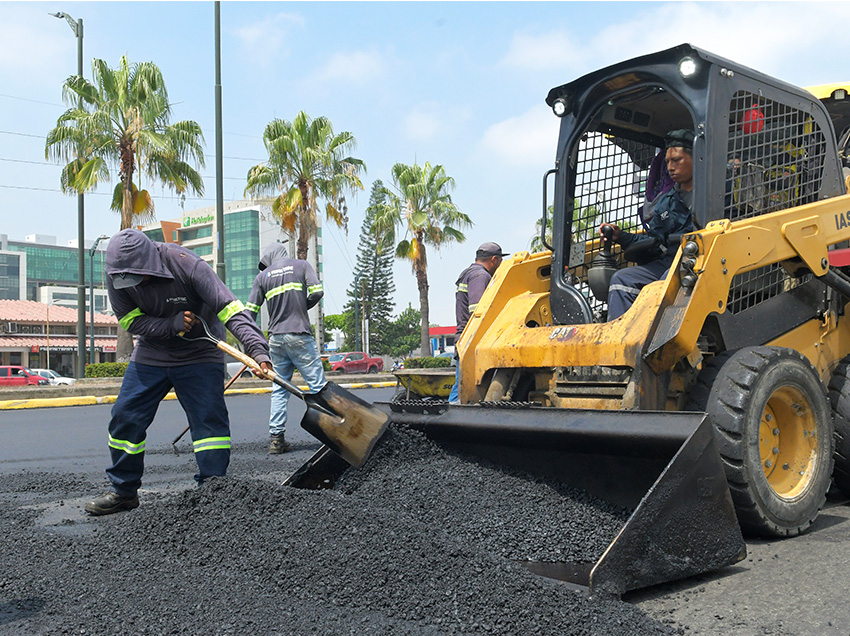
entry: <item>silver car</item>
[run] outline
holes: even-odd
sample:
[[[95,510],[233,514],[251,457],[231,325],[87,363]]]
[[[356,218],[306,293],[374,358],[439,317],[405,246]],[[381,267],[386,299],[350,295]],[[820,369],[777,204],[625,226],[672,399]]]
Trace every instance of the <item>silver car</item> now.
[[[33,368],[31,371],[47,379],[52,386],[63,385],[69,386],[75,384],[76,379],[59,375],[55,371],[48,369]]]

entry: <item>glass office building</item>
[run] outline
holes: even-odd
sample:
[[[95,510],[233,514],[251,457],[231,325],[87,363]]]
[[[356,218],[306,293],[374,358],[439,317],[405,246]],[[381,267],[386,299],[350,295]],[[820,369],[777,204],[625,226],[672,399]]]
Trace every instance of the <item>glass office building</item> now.
[[[77,302],[76,289],[78,282],[78,251],[75,245],[57,246],[56,237],[36,234],[28,236],[25,241],[9,240],[6,234],[0,234],[0,298],[12,300],[27,300],[45,302],[53,301],[63,306],[76,307]],[[94,270],[95,304],[96,311],[106,310],[104,270],[104,250],[106,246],[105,240],[99,244],[92,263],[87,244],[84,257],[85,267],[86,299],[88,298],[92,265]],[[55,297],[51,296],[45,301],[45,288],[63,288],[56,290]]]
[[[257,265],[262,249],[273,242],[289,242],[289,238],[272,215],[270,206],[257,204],[249,201],[238,201],[224,204],[224,250],[226,283],[240,301],[246,302],[254,280],[258,272]],[[177,243],[192,250],[213,267],[215,258],[215,207],[211,207],[185,212],[182,218],[142,227],[143,232],[153,240]]]

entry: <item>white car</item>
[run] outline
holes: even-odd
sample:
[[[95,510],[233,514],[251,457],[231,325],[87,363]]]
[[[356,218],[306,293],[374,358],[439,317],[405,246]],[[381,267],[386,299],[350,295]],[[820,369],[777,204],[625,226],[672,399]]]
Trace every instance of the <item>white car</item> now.
[[[254,377],[253,373],[248,369],[243,369],[244,365],[240,362],[226,362],[225,379],[229,380],[234,377],[237,373],[240,373],[240,378],[250,378]]]
[[[54,370],[34,368],[30,371],[47,379],[52,386],[63,385],[69,386],[76,383],[76,379],[59,375]]]

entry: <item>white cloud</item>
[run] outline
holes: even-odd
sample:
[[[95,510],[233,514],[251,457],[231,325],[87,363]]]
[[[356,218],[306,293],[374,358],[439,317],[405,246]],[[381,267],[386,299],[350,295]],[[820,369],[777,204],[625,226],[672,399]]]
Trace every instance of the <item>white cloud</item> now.
[[[531,70],[537,72],[545,70],[558,70],[566,68],[573,68],[582,64],[584,57],[581,47],[573,45],[573,37],[565,31],[560,30],[543,33],[523,32],[514,34],[507,53],[500,62],[501,66],[522,70]]]
[[[554,159],[558,135],[559,121],[546,105],[537,105],[521,115],[502,121],[491,126],[486,130],[479,144],[480,150],[508,165],[517,166],[538,166],[552,163]]]
[[[268,65],[288,55],[289,51],[286,45],[290,32],[295,29],[304,26],[304,19],[299,15],[287,13],[279,13],[259,21],[232,28],[231,32],[240,43],[244,54],[251,59],[252,63]]]
[[[850,17],[850,2],[799,2],[670,2],[666,3],[636,3],[647,8],[636,19],[620,22],[613,20],[602,30],[585,30],[576,34],[564,29],[545,31],[525,30],[514,34],[507,52],[500,62],[501,66],[531,72],[562,70],[582,73],[637,56],[662,50],[687,42],[711,52],[772,74],[781,74],[788,64],[797,63],[823,49],[825,42],[835,42],[835,55],[840,56],[840,47],[846,38],[846,25]]]
[[[383,57],[375,51],[350,51],[336,53],[329,58],[327,62],[312,75],[309,81],[311,83],[340,82],[347,82],[357,84],[362,84],[382,75],[385,67]]]
[[[425,103],[416,105],[403,119],[403,128],[405,136],[410,140],[419,141],[429,141],[440,137],[444,138],[449,137],[458,131],[471,119],[471,109],[462,107],[448,106],[444,104]]]

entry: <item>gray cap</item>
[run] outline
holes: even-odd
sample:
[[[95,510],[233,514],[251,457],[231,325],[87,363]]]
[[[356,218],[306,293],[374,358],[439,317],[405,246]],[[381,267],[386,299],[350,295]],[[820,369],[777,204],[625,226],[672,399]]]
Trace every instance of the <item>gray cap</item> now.
[[[143,280],[143,276],[139,274],[135,274],[127,272],[113,273],[111,277],[113,288],[118,289],[122,289],[136,286]]]
[[[509,253],[503,253],[501,248],[496,242],[486,242],[481,244],[476,252],[476,259],[487,258],[494,256],[504,257],[509,255]]]

